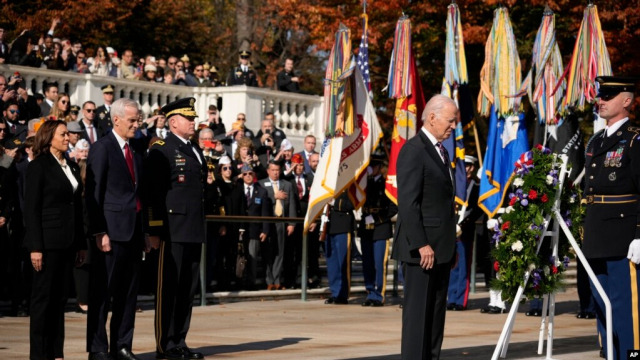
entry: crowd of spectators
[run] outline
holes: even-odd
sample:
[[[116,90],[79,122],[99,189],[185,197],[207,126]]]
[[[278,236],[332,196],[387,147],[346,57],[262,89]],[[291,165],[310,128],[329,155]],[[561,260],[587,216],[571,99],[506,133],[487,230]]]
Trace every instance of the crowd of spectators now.
[[[41,35],[25,29],[10,45],[5,44],[4,29],[0,27],[0,64],[4,63],[71,72],[178,85],[197,87],[210,87],[239,85],[258,86],[257,75],[250,63],[251,52],[246,50],[239,51],[239,65],[229,71],[225,82],[215,66],[206,61],[198,63],[192,62],[187,54],[181,56],[157,57],[151,54],[144,56],[135,53],[130,49],[125,49],[119,54],[113,47],[100,45],[86,49],[81,41],[55,37],[55,30],[61,20],[57,18],[52,21],[51,26],[46,34]],[[293,72],[293,60],[288,58],[285,62],[283,71],[278,74],[276,88],[282,91],[299,92],[300,77]]]

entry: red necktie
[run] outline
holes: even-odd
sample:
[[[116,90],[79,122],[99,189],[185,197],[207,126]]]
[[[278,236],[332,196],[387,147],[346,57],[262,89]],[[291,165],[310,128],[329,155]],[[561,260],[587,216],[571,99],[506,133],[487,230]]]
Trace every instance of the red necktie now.
[[[95,141],[93,131],[93,127],[94,126],[90,125],[86,128],[88,129],[90,143],[93,144]],[[128,148],[128,144],[127,143],[126,148]]]
[[[297,187],[299,195],[299,199],[302,199],[303,197],[303,188],[300,180],[300,176],[298,176],[297,179]]]
[[[132,153],[128,144],[125,144],[124,148],[125,150],[125,159],[134,185],[135,187],[136,182],[135,177],[135,173]],[[137,195],[136,196],[136,210],[138,213],[141,209],[141,204],[139,199]]]

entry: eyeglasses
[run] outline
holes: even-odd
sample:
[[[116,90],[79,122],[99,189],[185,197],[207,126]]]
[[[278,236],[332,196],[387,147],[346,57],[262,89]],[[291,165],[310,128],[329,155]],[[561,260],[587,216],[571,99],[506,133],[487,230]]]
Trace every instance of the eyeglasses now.
[[[222,169],[220,170],[225,171],[233,169],[229,166],[224,166],[220,168]]]
[[[95,109],[85,109],[83,110],[89,113],[93,113],[97,110]]]
[[[254,176],[254,173],[252,172],[246,172],[248,173],[243,173],[242,176]]]
[[[18,110],[11,109],[8,111],[12,114],[13,114],[17,113],[20,114],[20,111]]]
[[[8,132],[9,130],[9,129],[5,127],[1,127],[3,128],[0,128],[0,132]]]
[[[246,118],[244,117],[238,117],[237,120],[246,120]]]

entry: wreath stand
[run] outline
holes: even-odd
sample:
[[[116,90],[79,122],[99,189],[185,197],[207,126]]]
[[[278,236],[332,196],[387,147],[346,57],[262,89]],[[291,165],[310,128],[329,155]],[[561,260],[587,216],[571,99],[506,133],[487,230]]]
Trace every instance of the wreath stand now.
[[[560,155],[562,163],[559,179],[559,185],[555,195],[552,211],[555,220],[552,231],[546,231],[552,214],[545,215],[545,227],[537,247],[537,254],[545,236],[551,236],[552,255],[557,259],[560,229],[564,232],[579,259],[582,263],[590,278],[604,302],[606,310],[607,359],[613,360],[612,311],[611,304],[605,292],[588,262],[560,213],[561,197],[564,182],[569,173],[567,169],[568,156]],[[555,292],[543,296],[542,316],[539,334],[538,354],[542,356],[546,331],[547,346],[545,359],[552,360],[555,305]],[[530,270],[525,273],[523,284],[519,287],[493,354],[492,360],[496,360],[500,357],[505,359],[519,304],[523,295],[525,287],[530,277]]]

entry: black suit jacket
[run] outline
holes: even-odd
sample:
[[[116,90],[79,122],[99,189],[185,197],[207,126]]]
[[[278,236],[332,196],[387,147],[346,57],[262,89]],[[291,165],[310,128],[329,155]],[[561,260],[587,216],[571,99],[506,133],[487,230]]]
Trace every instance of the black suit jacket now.
[[[94,121],[93,124],[97,134],[97,138],[94,139],[94,142],[103,137],[112,129],[104,129],[102,124]],[[80,126],[83,131],[81,134],[81,138],[87,140],[91,144],[90,140],[89,135],[86,130],[86,126],[83,120],[82,119],[78,121],[78,122]]]
[[[94,122],[104,129],[109,129],[113,128],[112,119],[111,121],[110,113],[109,109],[108,111],[105,105],[100,105],[102,106],[97,107],[95,113],[96,115],[94,119]]]
[[[258,183],[253,183],[252,195],[248,205],[247,203],[244,183],[239,183],[233,191],[232,198],[234,202],[240,205],[240,215],[253,216],[272,216],[272,203],[266,190]],[[266,222],[253,222],[249,223],[243,223],[242,228],[248,232],[248,238],[245,235],[245,239],[260,239],[259,238],[260,233],[265,233],[268,237],[270,229],[270,223]]]
[[[25,209],[25,222],[26,226],[25,247],[31,252],[36,251],[73,248],[77,250],[86,248],[83,223],[82,182],[80,175],[80,170],[76,162],[66,161],[78,183],[78,189],[74,192],[71,183],[54,156],[47,152],[42,154],[28,164],[26,178]]]
[[[304,186],[303,184],[304,193],[301,199],[300,196],[297,185],[297,178],[295,174],[289,181],[291,182],[297,204],[297,217],[305,217],[308,207],[310,190],[314,179],[313,175],[303,173],[301,176],[304,178]]]
[[[456,217],[454,211],[454,201],[455,191],[451,176],[451,171],[449,161],[445,164],[440,156],[438,151],[421,129],[417,135],[407,141],[398,155],[397,170],[398,204],[398,217],[392,257],[400,261],[418,264],[420,260],[419,248],[429,244],[434,250],[436,263],[441,264],[451,261],[455,251],[456,229]]]
[[[143,177],[141,152],[135,150],[133,144],[129,141],[134,162],[135,182],[133,181],[128,168],[123,151],[120,147],[114,133],[110,133],[97,141],[92,145],[87,162],[86,191],[86,202],[90,220],[89,235],[106,233],[112,241],[129,241],[133,238],[136,228],[142,234],[142,222],[136,222],[136,198],[140,199],[140,185]]]

